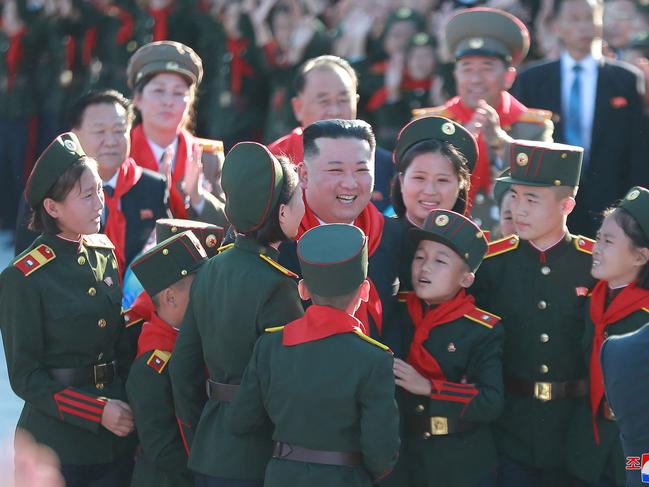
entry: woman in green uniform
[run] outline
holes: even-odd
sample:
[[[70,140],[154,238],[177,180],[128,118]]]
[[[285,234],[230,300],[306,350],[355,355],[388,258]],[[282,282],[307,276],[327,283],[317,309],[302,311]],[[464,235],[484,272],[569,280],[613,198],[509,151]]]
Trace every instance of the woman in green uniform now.
[[[43,233],[0,274],[0,321],[11,387],[26,402],[17,425],[33,435],[37,441],[51,447],[60,459],[67,486],[123,486],[129,483],[134,442],[132,413],[127,403],[123,383],[131,360],[124,340],[119,273],[112,243],[103,235],[98,235],[103,204],[103,192],[95,161],[86,156],[74,134],[66,133],[56,138],[39,158],[26,185],[27,202],[34,211],[32,226]]]
[[[276,262],[280,242],[296,237],[304,212],[304,205],[295,170],[286,160],[281,163],[261,144],[248,142],[237,144],[226,156],[221,184],[227,196],[225,211],[237,233],[235,242],[202,266],[193,283],[188,306],[170,364],[170,370],[174,400],[183,436],[190,451],[189,468],[194,471],[197,486],[262,486],[266,466],[272,454],[271,425],[260,425],[261,433],[239,437],[229,433],[225,414],[251,357],[254,344],[266,328],[284,325],[304,315],[297,289],[296,276]],[[209,376],[209,400],[205,403],[205,365]]]

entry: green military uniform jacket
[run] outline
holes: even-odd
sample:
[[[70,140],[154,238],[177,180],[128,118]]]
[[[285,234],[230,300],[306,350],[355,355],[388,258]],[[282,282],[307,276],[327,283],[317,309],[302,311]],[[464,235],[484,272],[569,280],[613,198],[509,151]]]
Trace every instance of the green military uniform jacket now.
[[[126,384],[126,390],[134,416],[143,454],[137,458],[131,485],[135,487],[190,487],[194,485],[193,477],[187,467],[187,452],[183,444],[174,409],[171,384],[167,366],[173,350],[155,349],[143,351],[134,362]],[[161,320],[156,316],[151,319]]]
[[[107,397],[126,401],[123,382],[132,359],[123,343],[124,327],[121,312],[121,298],[120,279],[112,243],[103,235],[84,236],[81,245],[52,235],[43,234],[0,275],[0,321],[11,386],[15,393],[26,402],[17,425],[32,434],[37,441],[53,449],[63,464],[87,464],[110,463],[129,453],[134,446],[134,436],[120,438],[101,426],[101,418]],[[47,369],[88,367],[117,360],[119,374],[112,383],[102,385],[65,386],[53,378]]]
[[[269,418],[275,426],[273,440],[316,450],[348,452],[362,452],[363,467],[325,465],[273,458],[268,466],[264,486],[271,487],[306,485],[315,487],[370,486],[373,480],[386,474],[396,463],[399,444],[397,407],[394,398],[393,359],[387,348],[367,337],[351,333],[343,333],[291,346],[283,345],[283,332],[265,334],[259,339],[237,395],[228,413],[230,430],[241,435],[251,434],[265,426]],[[319,310],[342,312],[321,306],[310,306],[305,317]]]
[[[275,263],[278,253],[275,249],[259,245],[255,240],[238,235],[233,247],[210,259],[198,272],[192,286],[190,300],[170,365],[174,402],[184,437],[190,448],[189,469],[208,475],[236,479],[262,479],[272,448],[270,426],[260,433],[241,437],[234,436],[227,430],[225,414],[230,405],[221,401],[209,400],[206,404],[205,381],[205,364],[212,380],[223,383],[239,384],[258,336],[268,327],[283,325],[301,316],[303,312],[293,274]]]
[[[563,464],[562,453],[568,426],[580,400],[564,398],[544,402],[534,397],[514,394],[507,387],[507,377],[530,382],[564,382],[585,379],[587,374],[581,348],[584,326],[584,307],[586,295],[595,282],[590,275],[592,240],[567,234],[562,241],[544,252],[540,252],[528,242],[513,236],[491,242],[487,256],[477,274],[476,282],[471,290],[478,304],[501,316],[505,331],[503,366],[506,388],[504,413],[495,424],[495,436],[500,451],[515,461],[539,468],[557,468]]]
[[[566,442],[565,455],[566,469],[579,478],[587,482],[594,483],[605,476],[614,481],[615,485],[622,486],[626,484],[625,460],[619,436],[620,432],[615,422],[605,418],[600,412],[597,417],[597,424],[599,436],[599,446],[595,442],[593,429],[591,408],[588,395],[576,409],[569,427]],[[633,332],[640,328],[649,321],[649,309],[642,309],[631,314],[625,318],[606,327],[605,337]],[[589,314],[586,312],[586,324],[582,346],[587,367],[590,361],[594,331],[594,326]]]
[[[447,379],[438,388],[434,386],[430,397],[415,395],[400,389],[402,396],[401,405],[404,428],[403,460],[412,485],[443,487],[475,486],[495,470],[498,463],[498,455],[492,431],[491,423],[499,417],[504,407],[504,389],[502,379],[502,351],[504,339],[504,330],[497,317],[477,308],[473,312],[453,321],[434,327],[423,345],[427,352],[437,361]],[[435,417],[476,423],[471,429],[446,435],[431,435],[427,432],[416,431],[409,425],[422,422],[421,416],[431,417],[425,421],[430,425]],[[403,310],[403,320],[412,341],[414,326],[404,303]],[[457,391],[474,385],[470,393],[461,393]],[[405,293],[399,293],[402,301]]]

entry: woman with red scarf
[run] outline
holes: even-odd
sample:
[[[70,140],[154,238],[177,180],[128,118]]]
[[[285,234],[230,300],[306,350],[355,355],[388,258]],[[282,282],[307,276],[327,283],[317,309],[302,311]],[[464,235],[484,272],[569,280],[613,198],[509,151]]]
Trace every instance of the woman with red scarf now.
[[[583,485],[625,485],[625,460],[614,415],[605,398],[600,353],[604,340],[610,336],[630,333],[642,327],[649,319],[649,190],[641,187],[633,187],[617,207],[607,210],[593,250],[592,276],[599,279],[590,295],[583,342],[586,362],[589,366],[590,376],[590,393],[587,400],[574,415],[566,449],[566,464],[571,473],[583,481]]]
[[[130,59],[127,71],[129,87],[134,90],[134,103],[137,110],[138,122],[131,131],[131,147],[130,156],[141,166],[166,175],[170,186],[170,207],[174,217],[195,219],[217,223],[225,223],[221,204],[208,192],[202,188],[200,175],[202,151],[201,140],[194,137],[189,130],[197,89],[204,73],[201,58],[189,47],[175,41],[159,41],[142,46]]]
[[[407,361],[395,359],[394,370],[397,386],[402,387],[401,410],[405,430],[401,457],[402,469],[409,478],[408,485],[432,486],[447,485],[471,487],[493,485],[498,458],[489,423],[501,414],[504,403],[504,389],[502,381],[502,348],[504,333],[498,317],[476,307],[473,297],[465,291],[472,283],[488,247],[484,233],[466,217],[450,210],[434,210],[427,217],[421,229],[410,229],[409,236],[417,246],[412,265],[413,291],[401,294],[405,307],[405,320],[411,337]]]
[[[393,157],[397,173],[392,185],[392,203],[404,233],[413,228],[420,228],[429,212],[434,209],[447,209],[466,215],[469,209],[470,172],[475,165],[478,155],[477,143],[471,133],[460,124],[442,117],[425,117],[411,122],[402,129],[398,136]],[[400,285],[402,291],[411,289],[410,265],[416,248],[409,239],[404,237],[400,275]]]

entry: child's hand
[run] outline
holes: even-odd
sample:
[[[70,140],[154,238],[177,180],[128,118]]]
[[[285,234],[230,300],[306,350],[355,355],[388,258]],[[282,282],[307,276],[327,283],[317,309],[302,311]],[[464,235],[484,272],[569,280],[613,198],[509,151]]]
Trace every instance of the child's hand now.
[[[430,396],[431,392],[431,384],[429,380],[424,377],[415,369],[410,365],[400,359],[394,359],[393,371],[395,376],[395,384],[403,388],[413,394],[425,396]]]

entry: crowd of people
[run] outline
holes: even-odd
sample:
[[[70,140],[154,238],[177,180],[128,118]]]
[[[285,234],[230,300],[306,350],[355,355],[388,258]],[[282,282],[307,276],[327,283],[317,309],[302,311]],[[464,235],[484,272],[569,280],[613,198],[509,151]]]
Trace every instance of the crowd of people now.
[[[0,274],[0,322],[11,387],[26,403],[17,426],[54,451],[67,487],[174,485],[241,487],[301,485],[462,486],[639,486],[641,474],[628,463],[647,452],[644,402],[629,390],[625,350],[637,350],[649,318],[649,102],[645,88],[649,63],[649,24],[643,6],[627,0],[492,1],[488,2],[262,0],[218,1],[149,0],[126,6],[109,0],[30,2],[5,0],[1,30],[7,38],[2,144],[6,145],[2,224],[15,229],[16,259]]]

